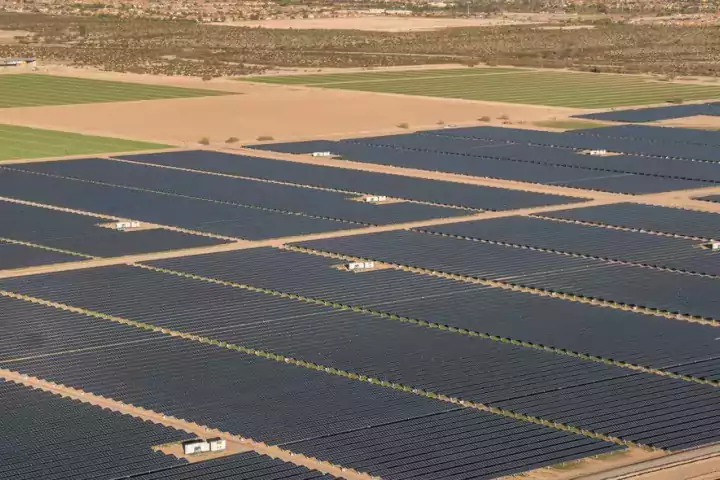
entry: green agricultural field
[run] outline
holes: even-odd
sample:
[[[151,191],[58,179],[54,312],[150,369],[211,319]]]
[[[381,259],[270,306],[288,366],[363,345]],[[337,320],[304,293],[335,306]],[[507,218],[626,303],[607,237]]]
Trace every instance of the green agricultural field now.
[[[0,161],[6,160],[38,158],[71,155],[93,155],[117,152],[124,152],[170,148],[170,146],[105,137],[91,136],[58,131],[46,130],[0,124]]]
[[[475,100],[564,107],[595,109],[664,103],[670,101],[694,101],[720,98],[720,87],[659,81],[647,77],[560,71],[481,68],[466,68],[462,69],[352,73],[323,75],[248,77],[250,81],[278,84],[304,85],[326,88]]]
[[[228,95],[233,93],[216,91],[129,83],[81,78],[65,77],[35,74],[9,74],[0,76],[0,108],[42,106],[98,103],[143,100],[200,97],[207,96]]]

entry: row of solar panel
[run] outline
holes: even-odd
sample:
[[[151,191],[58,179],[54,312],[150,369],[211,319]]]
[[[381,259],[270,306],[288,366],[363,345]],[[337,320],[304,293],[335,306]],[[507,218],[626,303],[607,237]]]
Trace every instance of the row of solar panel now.
[[[617,227],[639,231],[654,232],[662,234],[682,236],[692,238],[709,239],[720,238],[720,215],[714,213],[676,208],[670,208],[650,205],[626,203],[613,204],[582,208],[546,212],[537,215],[543,217]]]
[[[12,202],[0,202],[0,237],[89,256],[108,257],[214,245],[225,242],[219,239],[164,229],[153,229],[133,231],[123,231],[99,226],[114,223],[106,219]],[[29,266],[46,263],[56,263],[82,259],[75,256],[57,253],[55,259],[45,257],[52,252],[37,249],[27,248],[29,257],[0,255],[0,268],[13,268],[13,266]]]
[[[553,252],[592,257],[694,273],[720,276],[720,266],[716,261],[719,257],[716,252],[710,250],[700,241],[652,234],[605,228],[598,226],[564,222],[524,216],[512,216],[502,218],[458,223],[415,229],[420,231],[491,243],[530,247]]]
[[[574,130],[573,133],[595,136],[606,138],[621,138],[641,140],[649,142],[665,144],[672,143],[682,143],[694,145],[711,146],[720,146],[720,134],[716,131],[685,128],[676,128],[670,129],[662,127],[642,125],[619,125],[608,127]]]
[[[299,245],[308,248],[356,257],[378,260],[475,278],[503,281],[509,284],[535,288],[675,313],[720,320],[720,301],[714,293],[718,286],[718,279],[610,262],[597,259],[560,255],[556,253],[470,241],[415,232],[400,231],[304,242]]]
[[[385,174],[285,161],[275,161],[263,158],[209,151],[183,151],[120,157],[131,161],[212,172],[340,190],[351,192],[386,196],[395,198],[484,210],[504,210],[575,202],[579,199],[555,195],[534,193],[522,191]]]
[[[696,116],[720,116],[720,102],[683,105],[671,105],[667,106],[625,110],[617,110],[606,112],[577,115],[573,117],[596,120],[620,122],[649,122],[673,119]]]
[[[0,380],[0,424],[4,440],[0,447],[3,460],[0,471],[3,478],[51,479],[55,480],[87,478],[97,479],[137,478],[147,480],[171,479],[176,480],[190,479],[219,480],[229,476],[237,480],[331,480],[336,477],[252,452],[248,452],[191,464],[184,460],[152,450],[154,446],[194,438],[191,434],[83,403],[59,397],[43,391]]]
[[[720,181],[720,174],[715,165],[677,160],[628,155],[610,156],[590,156],[572,150],[601,149],[632,154],[656,154],[662,152],[663,157],[668,156],[666,148],[647,142],[628,139],[611,139],[579,134],[547,132],[503,128],[479,127],[464,129],[448,129],[421,133],[338,141],[329,146],[329,150],[346,160],[460,174],[623,193],[640,194],[707,186],[709,182]],[[255,146],[261,148],[303,153],[307,149],[303,143]],[[693,150],[710,147],[693,146]],[[687,145],[681,145],[682,149],[684,155]]]
[[[366,471],[382,469],[392,460],[399,471],[416,470],[414,478],[453,478],[440,472],[423,475],[420,468],[437,460],[438,455],[471,450],[474,454],[456,462],[482,476],[489,467],[493,476],[517,473],[536,466],[561,461],[568,444],[587,447],[586,455],[617,449],[616,445],[478,411],[459,408],[451,404],[244,354],[227,349],[171,337],[162,337],[149,344],[123,343],[88,350],[12,362],[12,369],[119,400],[269,443],[287,444],[286,448],[310,449],[318,442],[325,445],[329,437],[360,431],[372,436],[375,428],[405,430],[405,422],[436,416],[444,435],[453,438],[453,445],[446,445],[441,438],[427,436],[427,442],[414,448],[413,455],[383,456],[361,462],[345,458],[344,452],[361,444],[362,438],[335,443],[336,447],[316,456],[321,459]],[[500,419],[513,439],[512,448],[507,448],[505,434],[495,438],[491,435]],[[471,431],[453,415],[442,415],[458,410],[466,411],[466,417],[478,426]],[[513,459],[526,458],[522,461],[509,461],[505,469],[497,459],[498,447]],[[391,443],[393,448],[400,450],[405,446],[400,441]],[[385,478],[407,478],[390,473]],[[573,459],[579,452],[568,450]]]
[[[130,267],[109,267],[99,276],[96,269],[6,280],[1,283],[4,288],[186,332],[198,332],[217,340],[236,342],[317,363],[484,403],[502,405],[520,396],[538,395],[553,390],[565,390],[637,374],[629,370],[566,356],[350,312],[339,312],[277,297]],[[189,346],[168,345],[161,339],[148,344],[99,349],[76,358],[73,353],[62,356],[64,367],[46,359],[13,362],[14,367],[46,375],[59,372],[71,379],[77,374],[76,362],[104,365],[112,371],[122,365],[128,370],[118,374],[109,371],[84,373],[93,376],[78,386],[109,396],[126,393],[122,382],[131,380],[135,368],[153,364],[159,373],[145,372],[150,378],[163,378],[163,391],[153,393],[161,411],[227,429],[237,429],[273,442],[299,442],[297,435],[319,436],[352,428],[358,420],[343,409],[348,405],[365,411],[365,420],[371,423],[393,413],[356,404],[393,392],[333,377],[338,385],[323,384],[321,401],[304,392],[317,389],[315,372],[295,369],[292,375],[282,369],[294,369],[278,363],[272,369],[262,360],[221,349],[201,354]],[[292,404],[269,398],[267,407],[279,423],[256,425],[244,417],[240,426],[227,409],[244,410],[250,398],[228,400],[228,391],[235,391],[235,382],[244,382],[245,391],[262,391],[271,369],[282,371],[273,373],[276,382],[284,387],[275,393],[287,396],[285,388],[300,389],[294,398],[306,411],[302,419],[292,417]],[[655,425],[653,412],[642,406],[649,401],[637,390],[638,401],[631,408],[643,427],[626,433],[640,442],[662,437],[660,446],[670,448],[688,444],[682,423],[689,421],[684,412],[669,406],[677,423]],[[661,387],[667,390],[678,389],[687,397],[704,396],[715,388],[658,377],[669,381]],[[693,345],[697,356],[704,348],[700,330],[711,328],[682,323],[686,331],[699,342]],[[164,369],[193,376],[195,383],[190,391],[178,376],[165,377]],[[148,399],[134,388],[124,399],[132,404],[142,404]],[[203,393],[213,399],[208,408],[199,409],[195,402]],[[648,355],[668,355],[657,342],[648,349]],[[404,405],[410,398],[404,398],[400,409],[410,414],[423,405]],[[201,312],[202,307],[223,303],[225,308]],[[326,413],[334,419],[321,425],[318,416]],[[127,294],[135,290],[144,292],[141,301]],[[179,404],[175,395],[183,387],[185,402]],[[215,362],[216,366],[206,372],[200,362]],[[174,366],[177,361],[180,354],[191,365]],[[317,415],[307,410],[306,401],[319,409]],[[435,351],[431,360],[416,352]],[[236,271],[248,270],[224,261]],[[705,359],[712,351],[711,345],[704,355],[694,359]],[[241,356],[226,366],[232,354]],[[411,295],[402,299],[409,303],[416,301]],[[660,334],[670,335],[670,330],[660,329]],[[708,415],[705,421],[712,423],[715,417]],[[431,298],[436,305],[445,299]],[[468,371],[476,372],[479,376],[467,376]],[[296,307],[298,312],[283,311]],[[485,297],[475,298],[481,304]]]
[[[597,131],[594,136],[572,131],[562,132],[553,132],[506,128],[488,127],[470,127],[464,128],[436,130],[423,133],[427,134],[455,138],[463,138],[521,143],[586,150],[597,149],[604,149],[610,152],[666,158],[720,162],[720,153],[711,145],[692,145],[672,142],[662,143],[655,142],[644,139],[626,138],[606,138],[600,137]],[[671,139],[677,129],[654,127],[664,131],[667,138]]]
[[[551,297],[495,288],[391,269],[376,270],[355,274],[331,268],[340,261],[331,258],[284,250],[262,248],[150,262],[155,266],[193,275],[299,295],[354,307],[361,307],[387,315],[418,320],[574,351],[684,373],[687,364],[708,359],[719,355],[713,327],[557,299]],[[720,379],[720,370],[704,374],[709,378]],[[292,275],[288,275],[288,265],[292,265]],[[229,316],[215,311],[216,316]]]
[[[10,479],[68,479],[72,478],[115,479],[155,470],[168,469],[185,464],[184,460],[153,451],[151,446],[193,438],[190,434],[91,405],[67,399],[0,379],[0,429],[4,438],[0,445],[0,477]]]

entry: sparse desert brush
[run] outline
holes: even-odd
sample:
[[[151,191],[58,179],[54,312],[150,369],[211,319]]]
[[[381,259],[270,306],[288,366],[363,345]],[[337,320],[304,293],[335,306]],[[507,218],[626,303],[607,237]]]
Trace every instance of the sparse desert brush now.
[[[491,120],[492,119],[488,116],[483,116],[479,118],[478,117],[478,121],[483,122],[490,122]]]
[[[407,123],[401,123],[397,125],[398,128],[407,129],[409,128],[409,124]]]
[[[236,137],[229,137],[224,143],[231,144],[239,142],[239,139]]]
[[[259,141],[273,141],[274,139],[274,137],[273,136],[265,135],[260,135],[262,136],[258,136],[256,140]]]
[[[209,145],[210,143],[210,139],[207,137],[202,137],[199,141],[198,139],[198,143],[202,145]]]

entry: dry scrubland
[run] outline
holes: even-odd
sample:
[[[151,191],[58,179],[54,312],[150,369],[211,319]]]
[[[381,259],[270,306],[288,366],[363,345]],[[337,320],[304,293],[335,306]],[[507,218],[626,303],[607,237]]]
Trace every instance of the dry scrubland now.
[[[49,63],[66,63],[77,66],[90,66],[111,71],[199,76],[204,77],[257,73],[272,67],[371,67],[436,63],[481,62],[534,67],[568,68],[617,72],[715,76],[719,72],[720,38],[717,27],[609,24],[600,22],[593,24],[596,28],[567,30],[547,29],[542,26],[511,26],[445,29],[437,31],[396,33],[346,30],[275,30],[201,24],[183,21],[123,20],[96,17],[80,18],[0,13],[0,29],[30,32],[12,45],[0,45],[0,57],[34,55]]]

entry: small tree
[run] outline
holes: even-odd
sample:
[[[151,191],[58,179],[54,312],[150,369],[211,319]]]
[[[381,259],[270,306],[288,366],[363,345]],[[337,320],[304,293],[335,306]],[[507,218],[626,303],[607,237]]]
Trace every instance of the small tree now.
[[[210,143],[210,139],[207,137],[202,137],[198,142],[199,144],[204,145],[209,145]]]

